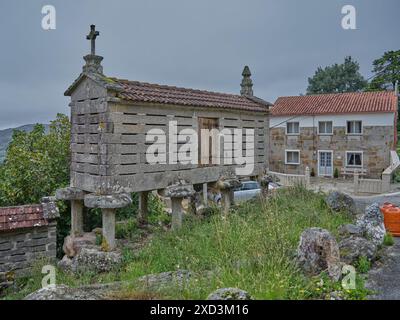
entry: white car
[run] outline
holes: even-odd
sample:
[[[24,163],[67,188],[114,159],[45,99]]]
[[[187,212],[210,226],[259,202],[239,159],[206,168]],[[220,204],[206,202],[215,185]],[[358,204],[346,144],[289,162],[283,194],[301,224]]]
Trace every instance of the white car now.
[[[235,203],[237,203],[249,200],[253,198],[254,198],[261,193],[261,191],[260,184],[256,181],[243,181],[241,187],[238,188],[234,190],[234,199]],[[281,187],[278,183],[270,182],[267,190],[271,191],[277,189]],[[221,194],[219,193],[215,196],[214,201],[219,204],[220,204],[221,200]]]

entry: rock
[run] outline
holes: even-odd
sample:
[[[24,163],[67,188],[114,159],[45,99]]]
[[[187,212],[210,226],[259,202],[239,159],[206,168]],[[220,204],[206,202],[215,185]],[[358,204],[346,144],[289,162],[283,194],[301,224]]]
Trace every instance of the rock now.
[[[326,230],[319,228],[311,228],[305,230],[300,237],[300,242],[297,251],[297,261],[299,266],[306,274],[313,275],[318,275],[323,271],[327,271],[329,277],[335,281],[340,280],[342,265],[340,261],[339,247],[334,237]]]
[[[365,209],[365,213],[357,220],[356,225],[360,227],[365,237],[370,240],[376,245],[379,245],[383,243],[384,238],[386,231],[384,224],[383,215],[380,210],[378,203],[374,203]]]
[[[95,247],[91,248],[83,247],[80,251],[78,255],[74,257],[72,264],[72,271],[77,272],[96,272],[100,273],[105,272],[109,272],[116,269],[122,262],[122,254],[116,251],[110,252],[105,252],[100,250],[102,249]]]
[[[83,247],[92,247],[96,245],[96,234],[93,232],[89,233],[84,233],[82,236],[78,237],[68,236],[64,239],[63,250],[66,255],[71,258],[77,255]]]
[[[327,300],[344,300],[343,296],[343,292],[339,291],[334,291],[330,293],[329,294],[327,298]]]
[[[341,225],[338,229],[338,231],[339,235],[343,237],[356,236],[362,236],[362,230],[359,226],[352,224],[344,224],[346,225]]]
[[[180,198],[191,197],[195,192],[192,185],[187,182],[182,180],[175,184],[168,186],[165,190],[165,195],[166,197],[175,198]]]
[[[56,190],[56,193],[55,198],[58,200],[83,200],[85,196],[85,192],[82,190],[78,188],[74,187],[66,187],[68,188],[64,188]]]
[[[73,259],[68,257],[69,256],[65,255],[64,256],[57,264],[58,268],[59,268],[64,271],[72,271],[73,269]]]
[[[185,285],[189,281],[193,274],[187,270],[178,270],[176,271],[172,271],[155,274],[151,274],[140,277],[138,280],[139,283],[149,289],[158,289],[164,287],[173,286],[177,286],[181,287]]]
[[[325,200],[327,205],[334,211],[337,212],[342,211],[346,211],[350,213],[355,215],[356,213],[356,206],[354,200],[349,196],[343,193],[336,191],[334,191],[329,193]]]
[[[84,201],[85,206],[89,208],[94,208],[113,209],[122,208],[128,206],[133,202],[129,194],[119,193],[120,194],[108,195],[100,195],[90,194],[85,196]]]
[[[221,288],[211,293],[207,298],[207,300],[252,300],[252,299],[251,295],[247,292],[243,290],[236,288]]]
[[[342,260],[347,264],[354,265],[354,263],[358,261],[360,257],[366,257],[369,261],[373,260],[376,256],[377,250],[377,246],[372,242],[364,238],[360,237],[353,236],[343,240],[339,243],[340,255]]]
[[[51,285],[44,288],[38,290],[30,294],[23,299],[26,300],[100,300],[103,298],[94,292],[88,292],[84,290],[77,288],[71,288],[67,286],[63,285]]]

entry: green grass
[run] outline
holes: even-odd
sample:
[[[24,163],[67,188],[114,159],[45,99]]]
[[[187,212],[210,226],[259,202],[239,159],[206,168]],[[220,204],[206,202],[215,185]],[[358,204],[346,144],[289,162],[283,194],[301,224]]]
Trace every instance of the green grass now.
[[[188,216],[182,229],[175,232],[165,231],[161,228],[156,229],[151,241],[138,253],[134,254],[128,250],[124,250],[125,266],[118,272],[103,275],[87,274],[79,276],[58,273],[57,282],[73,286],[92,283],[126,280],[132,281],[146,274],[185,269],[192,271],[195,275],[184,288],[173,287],[156,293],[158,297],[169,299],[204,299],[215,289],[223,287],[237,287],[247,291],[257,299],[304,299],[325,298],[331,288],[340,289],[340,283],[333,283],[325,279],[321,284],[321,277],[307,278],[297,268],[294,262],[294,257],[301,233],[308,227],[320,227],[330,230],[335,236],[338,225],[352,222],[346,213],[334,213],[326,206],[323,194],[317,194],[298,187],[289,189],[282,189],[272,198],[267,201],[256,200],[244,203],[233,209],[226,218],[217,210],[212,210],[213,214],[205,218]],[[346,298],[357,299],[366,297],[361,281],[358,290],[342,293]],[[123,291],[120,296],[141,296],[140,289],[130,287]],[[24,294],[38,286],[37,280],[31,280],[32,284],[23,288]],[[144,296],[152,295],[148,292]]]
[[[393,246],[394,244],[394,239],[392,234],[388,232],[387,232],[384,237],[383,244],[386,246]]]

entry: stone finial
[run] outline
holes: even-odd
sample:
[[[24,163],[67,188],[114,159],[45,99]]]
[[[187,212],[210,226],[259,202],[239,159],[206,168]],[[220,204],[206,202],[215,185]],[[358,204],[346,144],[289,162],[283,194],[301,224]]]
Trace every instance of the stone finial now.
[[[96,73],[103,74],[103,68],[101,64],[103,57],[96,55],[95,44],[96,38],[100,35],[99,31],[95,31],[95,25],[91,25],[91,30],[89,34],[87,35],[86,39],[91,41],[91,53],[85,56],[84,59],[86,61],[86,65],[83,68],[83,72],[86,73]]]
[[[252,90],[253,84],[251,78],[251,74],[250,70],[248,66],[245,66],[243,71],[242,74],[243,78],[241,84],[241,89],[240,94],[246,96],[253,96],[253,88]]]
[[[41,202],[43,210],[43,217],[48,220],[52,220],[56,219],[60,217],[59,210],[55,202],[57,198],[53,197],[43,197],[41,200]]]

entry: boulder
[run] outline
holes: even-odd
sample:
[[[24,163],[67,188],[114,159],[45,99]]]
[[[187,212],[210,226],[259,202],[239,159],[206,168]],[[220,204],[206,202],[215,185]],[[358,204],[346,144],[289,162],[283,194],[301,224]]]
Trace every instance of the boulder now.
[[[373,242],[361,237],[352,236],[342,240],[339,244],[340,254],[342,261],[348,264],[353,265],[358,261],[360,257],[365,257],[369,260],[374,260],[376,256],[377,250],[377,246]]]
[[[63,250],[66,255],[70,258],[71,258],[77,255],[83,247],[92,247],[96,245],[96,233],[92,232],[88,233],[84,233],[82,236],[78,237],[68,236],[64,239]]]
[[[218,289],[210,294],[207,298],[207,300],[251,300],[253,299],[249,293],[243,290],[236,288],[220,288],[222,289]]]
[[[342,265],[340,261],[339,247],[334,237],[326,230],[319,228],[309,228],[302,233],[297,251],[297,261],[299,266],[306,274],[313,275],[319,275],[322,271],[326,271],[331,279],[338,281],[341,276],[341,271]]]
[[[100,273],[105,272],[109,272],[115,269],[121,265],[122,261],[122,254],[116,251],[110,252],[105,252],[100,250],[102,249],[95,247],[91,248],[83,247],[80,251],[78,255],[73,259],[72,266],[72,271],[77,272],[87,272],[87,271]]]
[[[174,271],[164,272],[156,274],[151,274],[143,276],[138,279],[139,284],[143,285],[148,289],[156,290],[164,287],[173,286],[183,287],[190,279],[193,275],[191,271],[185,270],[178,270]]]
[[[355,215],[357,210],[356,211],[356,206],[354,201],[353,198],[346,194],[337,191],[333,191],[328,194],[325,200],[329,208],[336,212],[342,211],[346,211],[350,213]]]
[[[341,225],[338,229],[338,231],[339,235],[343,237],[358,236],[362,236],[363,233],[361,228],[359,226],[352,224],[344,224],[346,225]]]
[[[40,289],[30,294],[23,299],[26,300],[100,300],[103,298],[94,292],[89,292],[82,289],[76,288],[71,288],[67,286],[63,285],[51,285]]]
[[[362,229],[363,235],[373,242],[376,245],[382,245],[386,231],[384,224],[383,214],[381,212],[378,203],[374,203],[365,209],[365,213],[357,219],[356,225]]]

